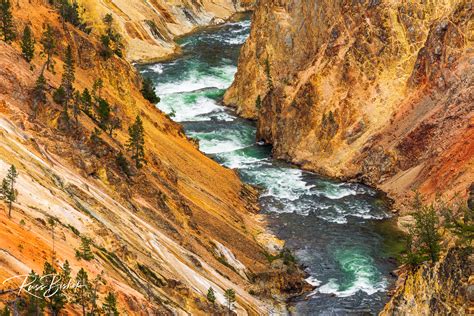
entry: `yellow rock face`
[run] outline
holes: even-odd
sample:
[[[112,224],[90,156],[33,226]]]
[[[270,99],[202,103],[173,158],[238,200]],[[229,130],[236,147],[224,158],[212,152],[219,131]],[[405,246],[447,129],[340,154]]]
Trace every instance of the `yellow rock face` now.
[[[251,35],[242,50],[235,82],[225,95],[225,103],[236,108],[242,116],[258,120],[258,138],[274,145],[274,156],[331,176],[356,178],[381,187],[399,201],[403,200],[410,191],[417,189],[430,196],[433,192],[459,191],[464,196],[466,188],[473,180],[473,164],[474,144],[469,120],[473,112],[473,37],[472,1],[439,0],[421,3],[393,1],[280,1],[264,0],[259,2],[254,15]]]
[[[228,0],[209,0],[197,1],[175,0],[171,1],[157,0],[109,0],[105,1],[87,0],[78,1],[86,10],[83,17],[99,30],[103,27],[100,22],[105,14],[111,13],[116,21],[125,40],[128,60],[134,62],[149,62],[162,59],[178,52],[179,48],[174,41],[175,37],[188,33],[199,27],[222,23],[235,13],[249,10],[253,4],[253,0],[240,0],[236,1]]]

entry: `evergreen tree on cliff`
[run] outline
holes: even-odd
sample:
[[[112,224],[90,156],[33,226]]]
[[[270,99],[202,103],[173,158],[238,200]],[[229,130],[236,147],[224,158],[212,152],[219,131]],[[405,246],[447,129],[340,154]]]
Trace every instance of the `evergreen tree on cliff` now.
[[[7,175],[3,180],[2,182],[2,186],[0,190],[0,196],[8,205],[9,211],[8,216],[11,217],[12,205],[12,203],[16,201],[17,194],[14,185],[15,187],[16,178],[18,177],[18,173],[15,166],[13,164],[9,169]]]
[[[42,74],[46,68],[47,69],[51,71],[54,71],[54,63],[51,57],[55,54],[56,50],[57,44],[55,36],[55,30],[48,24],[42,35],[40,42],[42,44],[43,48],[41,53],[47,57],[47,59],[45,63],[41,72]]]
[[[153,87],[153,84],[150,78],[144,78],[142,82],[142,87],[141,92],[144,98],[148,100],[150,102],[154,104],[160,102],[160,98],[157,96]]]
[[[233,304],[236,300],[236,295],[234,290],[232,289],[226,289],[224,293],[224,297],[226,298],[227,304],[227,305],[229,312],[229,314],[232,309],[233,305]]]
[[[211,286],[208,290],[207,295],[207,299],[210,303],[215,304],[216,299],[215,294],[215,293],[212,287]]]
[[[41,279],[42,284],[44,292],[42,293],[42,297],[44,297],[49,310],[51,315],[54,316],[60,315],[61,310],[63,310],[67,302],[67,297],[65,296],[61,287],[51,287],[51,284],[55,284],[52,282],[57,282],[57,272],[54,268],[50,263],[46,261],[44,265],[43,277]]]
[[[35,48],[35,40],[30,27],[29,25],[26,25],[23,34],[22,39],[20,44],[22,49],[22,54],[26,61],[31,62],[34,56]]]
[[[63,87],[65,95],[64,106],[64,111],[67,112],[68,108],[68,102],[72,99],[74,91],[73,84],[75,80],[75,69],[71,46],[68,45],[65,56],[64,67],[64,72],[62,77],[61,86]]]
[[[3,40],[7,43],[9,43],[15,39],[16,37],[15,29],[11,9],[11,5],[9,0],[0,0],[0,35]]]
[[[103,310],[105,315],[110,316],[118,316],[119,314],[117,307],[117,300],[114,294],[115,293],[109,292],[105,299],[105,301],[103,305]]]
[[[76,284],[80,284],[80,287],[74,290],[73,295],[73,303],[79,305],[81,308],[83,316],[87,316],[87,312],[90,308],[90,304],[92,299],[92,286],[88,278],[87,272],[82,268],[78,272],[75,281]]]
[[[132,153],[132,158],[135,162],[136,167],[139,169],[143,166],[143,163],[146,163],[144,151],[144,132],[143,123],[140,117],[137,115],[135,122],[129,129],[129,140],[127,145],[129,149]]]

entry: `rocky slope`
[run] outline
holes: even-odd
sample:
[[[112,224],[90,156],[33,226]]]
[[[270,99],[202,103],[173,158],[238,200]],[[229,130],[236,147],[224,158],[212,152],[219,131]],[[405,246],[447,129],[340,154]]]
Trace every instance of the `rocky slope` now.
[[[444,257],[433,266],[426,264],[422,265],[414,271],[408,271],[404,273],[399,281],[399,285],[393,296],[380,315],[472,315],[474,308],[472,304],[474,302],[473,287],[473,276],[474,256],[465,250],[454,247],[450,249]]]
[[[221,23],[236,13],[247,11],[253,6],[254,0],[204,0],[200,1],[184,0],[169,1],[159,0],[116,0],[108,1],[86,0],[78,0],[81,7],[85,9],[84,15],[85,19],[95,26],[100,28],[100,20],[110,12],[118,23],[126,43],[127,51],[127,59],[133,62],[149,62],[155,60],[162,59],[178,52],[179,48],[174,41],[176,37],[190,32],[199,27]]]
[[[436,192],[459,192],[465,196],[466,189],[474,180],[474,27],[472,2],[463,0],[442,0],[418,3],[393,1],[325,1],[261,0],[256,8],[250,38],[243,47],[235,81],[225,96],[225,103],[235,107],[242,116],[258,120],[258,138],[272,144],[275,157],[288,160],[305,168],[332,176],[359,179],[382,188],[398,203],[403,202],[412,190],[418,190],[432,198]]]
[[[18,41],[10,45],[0,41],[0,177],[4,177],[9,166],[14,164],[20,173],[17,184],[18,199],[14,206],[12,218],[8,218],[4,203],[0,207],[0,280],[32,270],[42,272],[44,262],[52,260],[54,244],[54,266],[60,266],[68,259],[74,274],[83,266],[92,278],[103,272],[108,285],[101,287],[100,298],[109,290],[117,293],[120,311],[129,314],[202,314],[222,312],[222,308],[208,303],[205,298],[208,288],[213,286],[219,303],[224,303],[223,290],[234,287],[237,294],[236,313],[241,314],[261,314],[267,312],[268,302],[249,294],[249,290],[285,296],[281,289],[296,293],[304,285],[298,273],[288,274],[284,268],[271,266],[265,254],[275,250],[276,240],[264,232],[264,225],[256,214],[256,191],[242,184],[234,172],[222,167],[199,152],[183,133],[180,126],[174,123],[143,98],[139,90],[141,81],[133,67],[125,60],[115,56],[106,60],[99,56],[100,45],[94,32],[88,36],[68,23],[61,23],[57,11],[43,1],[18,0],[12,8],[17,30],[22,30],[28,22],[38,43],[45,24],[53,25],[58,43],[54,72],[46,71],[48,101],[39,108],[37,116],[33,118],[32,89],[46,59],[39,54],[40,44],[36,44],[36,55],[30,65],[21,56]],[[76,78],[74,86],[77,90],[91,89],[95,80],[102,78],[104,85],[99,94],[114,106],[114,112],[123,122],[113,138],[104,133],[96,134],[97,124],[81,112],[77,120],[64,121],[61,107],[52,101],[52,93],[61,83],[63,59],[68,44],[72,47],[73,57],[76,62]],[[119,151],[126,153],[127,131],[137,114],[144,122],[147,165],[128,176],[119,168],[116,157]],[[89,262],[74,257],[83,236],[91,237],[95,258]],[[0,286],[0,301],[4,303],[14,298],[2,292],[16,286],[9,284]],[[54,243],[51,228],[47,223],[50,218],[55,218]],[[78,307],[70,304],[71,311]]]

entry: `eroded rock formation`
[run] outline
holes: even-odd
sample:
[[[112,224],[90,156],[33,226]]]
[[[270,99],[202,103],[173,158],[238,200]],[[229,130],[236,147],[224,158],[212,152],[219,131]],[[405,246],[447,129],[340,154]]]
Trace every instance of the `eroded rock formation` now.
[[[473,6],[472,1],[435,1],[418,3],[393,1],[282,1],[262,0],[256,8],[250,38],[243,47],[235,81],[225,96],[225,103],[236,107],[240,115],[258,120],[258,138],[272,144],[275,157],[288,160],[305,168],[332,176],[361,179],[385,190],[399,203],[414,189],[431,196],[436,192],[459,192],[463,195],[473,179],[474,133],[473,125],[474,97],[474,37]]]

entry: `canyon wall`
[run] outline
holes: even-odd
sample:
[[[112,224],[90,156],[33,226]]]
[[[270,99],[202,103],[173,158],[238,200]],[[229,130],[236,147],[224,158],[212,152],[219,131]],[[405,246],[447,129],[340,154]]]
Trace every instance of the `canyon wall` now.
[[[404,273],[399,282],[400,283],[391,299],[380,314],[381,316],[398,315],[472,315],[474,308],[472,304],[474,300],[473,289],[473,276],[474,256],[465,249],[453,247],[433,267],[428,264],[422,265],[415,270]]]
[[[158,314],[163,315],[224,313],[224,289],[235,288],[237,299],[235,311],[239,314],[266,314],[273,296],[285,297],[288,292],[298,292],[304,285],[298,272],[288,273],[282,266],[273,268],[266,254],[278,252],[280,242],[267,233],[258,215],[257,194],[254,189],[241,183],[235,172],[220,166],[200,152],[185,136],[180,125],[173,122],[140,94],[141,79],[129,62],[115,55],[105,60],[100,56],[101,45],[95,33],[87,34],[62,21],[54,8],[43,1],[18,0],[13,4],[13,18],[19,35],[27,24],[31,26],[36,42],[36,52],[31,64],[22,57],[19,42],[7,43],[0,41],[0,179],[4,178],[10,165],[15,165],[19,173],[16,188],[18,196],[9,219],[6,203],[0,203],[0,280],[35,271],[41,274],[46,260],[58,269],[68,260],[74,276],[80,268],[85,268],[91,280],[100,274],[107,282],[99,290],[100,302],[108,291],[116,292],[120,312],[127,314]],[[66,120],[63,107],[54,102],[52,96],[61,83],[66,48],[70,44],[75,67],[74,89],[81,92],[87,87],[91,92],[99,77],[103,82],[103,87],[95,90],[96,95],[110,103],[114,117],[121,118],[121,127],[110,134],[100,130],[97,120],[83,112],[75,113],[71,107]],[[126,147],[129,128],[138,114],[142,118],[145,134],[145,156],[147,163],[141,170],[131,166],[126,173],[118,152],[131,164],[130,154]],[[53,36],[57,44],[53,57],[54,71],[45,70],[46,101],[40,105],[33,96],[34,87],[46,60],[39,43],[45,24],[54,28]],[[12,305],[18,297],[8,289],[15,289],[18,284],[6,283],[0,286],[0,308],[5,304]],[[94,259],[86,261],[75,256],[83,237],[90,238]],[[214,289],[218,304],[211,304],[205,297],[210,286]],[[70,313],[80,307],[72,304],[67,306]]]
[[[253,6],[254,0],[204,0],[200,1],[184,0],[165,1],[161,0],[116,0],[108,1],[86,0],[78,0],[79,4],[85,10],[83,16],[96,30],[100,30],[101,20],[106,14],[111,13],[119,26],[125,41],[128,60],[134,62],[148,62],[162,59],[179,52],[179,46],[173,41],[177,37],[190,32],[199,27],[222,23],[236,13],[247,11]]]
[[[241,116],[258,120],[258,139],[273,144],[274,156],[329,176],[362,180],[386,191],[397,203],[403,202],[412,190],[418,190],[432,198],[436,192],[458,192],[465,196],[467,187],[474,181],[474,34],[473,5],[471,1],[459,0],[426,1],[418,3],[410,1],[322,1],[262,0],[256,8],[250,37],[243,47],[234,83],[225,95],[224,102],[235,107]]]

